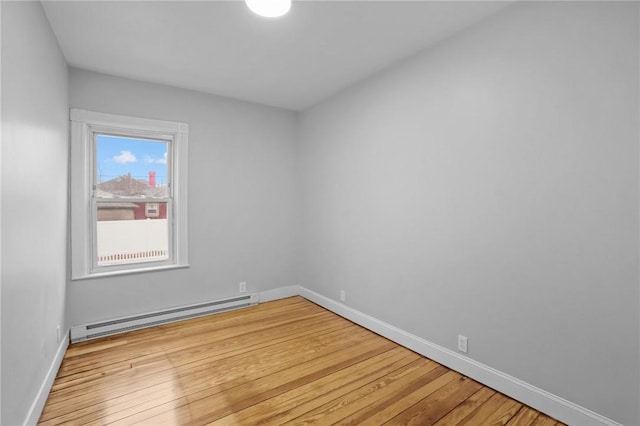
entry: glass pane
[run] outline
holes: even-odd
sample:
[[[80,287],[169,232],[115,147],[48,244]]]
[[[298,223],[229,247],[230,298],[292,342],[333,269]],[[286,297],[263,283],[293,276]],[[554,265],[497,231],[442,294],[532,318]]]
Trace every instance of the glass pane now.
[[[169,142],[164,141],[106,135],[98,134],[96,138],[96,196],[101,198],[120,197],[130,197],[163,198],[168,196],[168,172],[167,159]]]
[[[102,266],[160,261],[169,259],[169,247],[168,202],[108,202],[97,202],[97,236],[97,265]]]

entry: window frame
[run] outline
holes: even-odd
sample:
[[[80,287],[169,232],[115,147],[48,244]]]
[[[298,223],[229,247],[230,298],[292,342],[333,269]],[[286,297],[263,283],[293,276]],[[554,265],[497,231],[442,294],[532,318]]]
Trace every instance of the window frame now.
[[[71,128],[71,180],[70,184],[71,200],[71,274],[72,280],[188,267],[188,215],[187,194],[188,172],[188,124],[180,122],[167,121],[110,114],[71,108],[70,112]],[[169,173],[171,177],[170,185],[167,196],[168,202],[168,224],[169,260],[102,266],[97,265],[97,250],[95,238],[97,226],[94,208],[99,200],[94,196],[96,169],[96,148],[95,137],[99,134],[116,135],[137,138],[143,138],[169,141]]]

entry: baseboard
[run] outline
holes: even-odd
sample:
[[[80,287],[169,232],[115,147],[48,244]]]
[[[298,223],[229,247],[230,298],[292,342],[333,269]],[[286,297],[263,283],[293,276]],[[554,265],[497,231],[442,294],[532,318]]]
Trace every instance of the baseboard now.
[[[118,318],[114,318],[94,323],[75,326],[71,327],[70,337],[72,343],[108,336],[155,326],[213,314],[251,306],[259,303],[259,295],[255,293],[251,294],[245,293],[232,297],[206,301],[196,304],[177,306],[160,310],[147,312]]]
[[[421,338],[361,312],[357,310],[301,286],[299,295],[343,317],[395,342],[454,370],[565,423],[572,425],[591,426],[621,426],[623,425],[587,409],[502,372]]]
[[[274,289],[263,291],[258,293],[260,303],[272,301],[286,298],[300,295],[301,287],[298,285],[294,285],[292,286],[282,287]]]
[[[30,408],[24,424],[26,426],[36,426],[41,415],[58,371],[63,360],[66,351],[69,345],[68,330],[59,345],[58,349],[35,399]]]

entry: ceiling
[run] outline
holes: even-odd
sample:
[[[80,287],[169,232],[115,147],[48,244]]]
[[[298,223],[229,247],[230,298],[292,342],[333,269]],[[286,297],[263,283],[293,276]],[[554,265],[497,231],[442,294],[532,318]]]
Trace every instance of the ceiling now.
[[[303,110],[390,65],[420,51],[494,13],[507,5],[504,1],[294,1],[290,12],[282,18],[262,18],[249,11],[242,1],[44,1],[43,6],[66,59],[70,66],[139,80],[169,85],[298,111]]]

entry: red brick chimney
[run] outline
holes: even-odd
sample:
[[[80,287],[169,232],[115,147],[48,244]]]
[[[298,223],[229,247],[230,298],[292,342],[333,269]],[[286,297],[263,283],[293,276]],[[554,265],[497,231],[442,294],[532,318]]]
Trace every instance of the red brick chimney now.
[[[152,187],[156,187],[156,172],[154,171],[149,171],[149,185]]]

